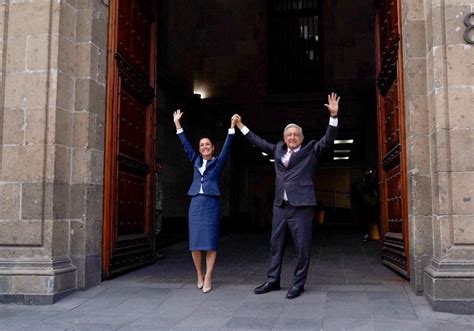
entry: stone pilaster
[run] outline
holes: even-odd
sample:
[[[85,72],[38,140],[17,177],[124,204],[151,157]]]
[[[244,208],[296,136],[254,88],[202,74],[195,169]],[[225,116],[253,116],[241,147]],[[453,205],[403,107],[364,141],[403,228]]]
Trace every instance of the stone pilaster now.
[[[4,1],[0,7],[2,54],[0,91],[1,111],[0,226],[0,301],[44,304],[52,302],[77,288],[82,288],[98,283],[100,278],[103,136],[103,121],[105,105],[105,61],[107,8],[99,1],[34,0],[26,1]]]
[[[462,20],[467,13],[474,11],[474,2],[470,0],[433,0],[424,2],[426,19],[425,28],[427,59],[426,84],[429,123],[429,159],[431,178],[433,255],[424,275],[424,293],[435,310],[469,314],[474,314],[474,147],[474,125],[472,111],[474,103],[474,47],[466,43],[462,37],[465,27]]]

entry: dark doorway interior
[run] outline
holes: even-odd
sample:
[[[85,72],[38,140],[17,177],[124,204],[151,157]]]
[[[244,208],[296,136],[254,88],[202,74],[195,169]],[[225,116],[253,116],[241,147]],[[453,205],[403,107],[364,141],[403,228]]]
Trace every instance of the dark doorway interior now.
[[[374,7],[372,3],[361,0],[350,1],[351,10],[347,11],[347,2],[270,0],[211,1],[161,0],[158,31],[157,155],[163,161],[163,228],[157,239],[158,248],[187,238],[186,218],[188,203],[186,192],[191,180],[191,167],[179,145],[171,119],[172,111],[180,107],[185,113],[183,124],[188,135],[195,143],[201,136],[210,135],[219,143],[223,142],[232,113],[239,113],[250,128],[266,139],[273,141],[281,139],[283,127],[291,121],[303,126],[307,140],[321,137],[328,123],[328,114],[324,106],[329,92],[334,91],[342,96],[339,138],[347,141],[333,146],[326,154],[315,178],[321,208],[315,214],[316,229],[359,231],[361,239],[368,232],[367,215],[363,192],[364,173],[377,167],[377,141],[375,83]],[[248,231],[257,232],[267,231],[270,225],[274,175],[273,162],[247,144],[238,134],[222,181],[223,233]],[[284,38],[288,44],[283,46],[275,42]],[[376,219],[377,207],[372,206],[372,216]],[[344,12],[343,21],[337,14]],[[277,47],[285,47],[285,54]]]

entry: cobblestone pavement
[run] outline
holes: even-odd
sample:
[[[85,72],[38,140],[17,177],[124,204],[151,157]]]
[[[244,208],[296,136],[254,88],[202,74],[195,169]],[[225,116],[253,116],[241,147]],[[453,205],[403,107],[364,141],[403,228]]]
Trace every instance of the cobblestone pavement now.
[[[289,300],[285,298],[295,264],[295,252],[289,244],[282,273],[282,290],[262,295],[253,295],[252,288],[264,282],[269,250],[269,235],[240,233],[228,235],[221,239],[212,292],[204,294],[196,288],[192,262],[185,242],[161,250],[165,257],[152,265],[103,283],[99,286],[85,291],[79,291],[50,306],[0,305],[0,330],[156,330],[165,329],[198,330],[232,329],[291,330],[299,329],[322,330],[474,330],[474,316],[433,312],[424,298],[413,293],[407,282],[381,264],[378,242],[362,242],[361,235],[348,232],[324,230],[317,234],[313,243],[312,260],[305,293],[297,299]]]

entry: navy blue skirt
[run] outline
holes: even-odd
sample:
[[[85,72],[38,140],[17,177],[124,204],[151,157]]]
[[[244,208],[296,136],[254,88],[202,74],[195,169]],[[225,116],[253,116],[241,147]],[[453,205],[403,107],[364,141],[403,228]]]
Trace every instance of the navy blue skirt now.
[[[189,247],[190,251],[205,250],[217,250],[219,237],[221,213],[219,197],[215,196],[208,196],[201,194],[192,197],[189,209]]]

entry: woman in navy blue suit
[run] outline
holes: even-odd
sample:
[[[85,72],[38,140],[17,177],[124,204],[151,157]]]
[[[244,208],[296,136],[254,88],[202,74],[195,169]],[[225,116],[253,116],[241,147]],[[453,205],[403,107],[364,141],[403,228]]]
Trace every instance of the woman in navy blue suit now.
[[[199,140],[199,154],[194,150],[185,135],[180,123],[183,114],[179,109],[173,113],[173,119],[176,126],[178,136],[183,145],[185,151],[194,168],[194,172],[193,181],[187,194],[192,197],[189,209],[189,246],[196,269],[197,275],[197,287],[207,294],[212,288],[212,275],[217,253],[221,213],[219,199],[220,193],[218,185],[221,172],[229,154],[231,144],[235,134],[235,120],[231,120],[231,127],[229,131],[221,153],[217,156],[213,156],[215,146],[209,138],[205,137]],[[206,272],[203,276],[202,267],[202,256],[201,251],[206,251]]]

